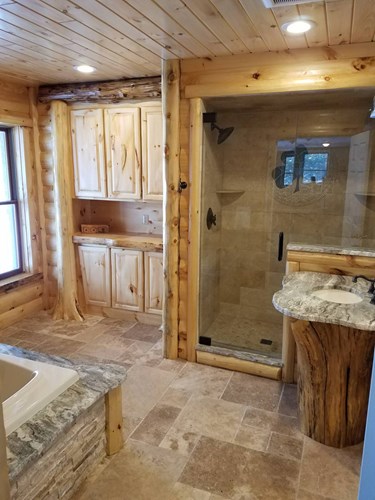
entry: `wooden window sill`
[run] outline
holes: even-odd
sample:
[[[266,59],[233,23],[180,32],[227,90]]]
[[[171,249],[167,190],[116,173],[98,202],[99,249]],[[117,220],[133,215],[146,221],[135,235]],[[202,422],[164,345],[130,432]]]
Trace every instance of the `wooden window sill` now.
[[[28,273],[22,273],[15,276],[10,277],[0,281],[0,294],[9,292],[14,290],[25,285],[39,282],[43,280],[43,273],[36,273],[32,274]]]

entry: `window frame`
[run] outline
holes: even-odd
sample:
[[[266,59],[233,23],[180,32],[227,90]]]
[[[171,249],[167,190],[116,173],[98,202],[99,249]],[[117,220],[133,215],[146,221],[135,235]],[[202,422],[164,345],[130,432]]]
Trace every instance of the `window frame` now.
[[[0,273],[0,281],[20,274],[24,272],[24,263],[23,246],[21,226],[20,205],[17,177],[15,155],[13,144],[13,135],[11,127],[0,126],[0,132],[5,132],[6,144],[6,149],[9,179],[10,194],[11,200],[7,201],[0,201],[0,206],[15,206],[15,216],[17,244],[18,257],[19,267],[5,273]]]

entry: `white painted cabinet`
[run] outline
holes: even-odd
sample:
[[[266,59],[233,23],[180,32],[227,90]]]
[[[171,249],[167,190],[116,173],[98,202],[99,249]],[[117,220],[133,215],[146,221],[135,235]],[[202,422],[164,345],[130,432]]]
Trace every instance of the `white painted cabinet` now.
[[[141,109],[142,129],[142,177],[143,199],[148,200],[162,200],[163,190],[163,172],[162,121],[162,112],[160,106],[148,106]]]
[[[112,275],[112,307],[136,311],[143,311],[143,251],[138,251],[119,248],[111,249]]]
[[[110,270],[110,249],[104,246],[98,246],[79,246],[79,256],[86,303],[90,305],[106,307],[110,307],[111,303]]]
[[[145,285],[145,313],[162,314],[163,300],[163,254],[156,252],[144,252]]]
[[[105,125],[107,169],[107,178],[108,198],[135,199],[141,199],[141,181],[140,112],[139,108],[111,108],[104,111]]]
[[[71,114],[71,126],[73,153],[75,192],[77,197],[102,198],[107,197],[104,145],[103,120],[103,112],[99,109],[90,109],[88,110],[74,110]]]

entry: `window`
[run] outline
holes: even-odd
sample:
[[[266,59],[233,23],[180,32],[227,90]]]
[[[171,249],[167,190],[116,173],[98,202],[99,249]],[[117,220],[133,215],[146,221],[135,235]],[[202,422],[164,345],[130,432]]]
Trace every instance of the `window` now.
[[[287,152],[282,155],[282,160],[284,163],[284,186],[289,186],[293,184],[293,180],[298,176],[302,177],[303,184],[308,184],[312,182],[318,183],[322,183],[327,175],[328,157],[328,153],[313,153],[303,152],[296,162],[296,155],[293,153]]]
[[[1,233],[0,254],[0,280],[20,273],[23,271],[20,229],[19,204],[17,190],[15,166],[12,150],[12,132],[10,128],[0,128],[0,221]]]

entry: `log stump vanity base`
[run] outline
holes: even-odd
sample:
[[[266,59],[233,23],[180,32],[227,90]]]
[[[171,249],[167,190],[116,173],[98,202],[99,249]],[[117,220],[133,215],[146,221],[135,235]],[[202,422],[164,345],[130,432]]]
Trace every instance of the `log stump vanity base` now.
[[[299,405],[301,431],[309,437],[326,445],[340,448],[357,444],[363,441],[365,429],[370,385],[373,354],[375,345],[375,332],[360,330],[333,324],[295,320],[291,325],[297,348]]]

